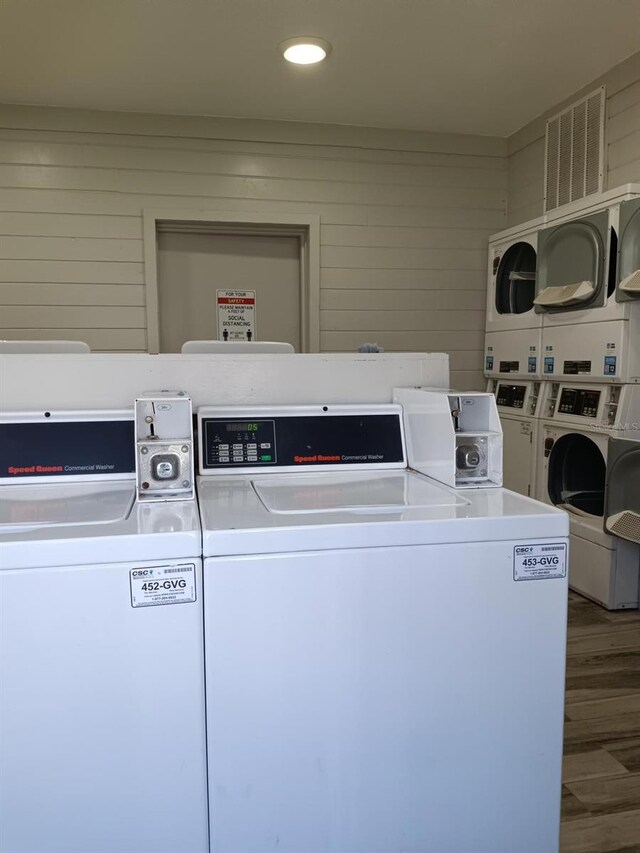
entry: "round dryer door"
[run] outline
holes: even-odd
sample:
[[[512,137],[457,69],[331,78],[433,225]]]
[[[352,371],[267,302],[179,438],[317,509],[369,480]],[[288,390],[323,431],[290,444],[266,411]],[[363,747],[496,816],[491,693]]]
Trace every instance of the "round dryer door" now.
[[[508,248],[500,258],[496,274],[496,288],[495,293],[496,309],[499,314],[520,314],[532,310],[535,296],[537,255],[533,246],[523,241],[514,244]]]
[[[548,466],[548,493],[553,504],[578,514],[602,517],[604,513],[604,505],[606,470],[606,463],[600,448],[589,436],[578,433],[570,433],[562,436],[554,442],[550,452]]]
[[[604,305],[610,284],[615,285],[615,275],[611,276],[611,269],[605,270],[605,245],[610,248],[610,266],[617,251],[613,229],[609,229],[608,211],[604,211],[585,218],[563,223],[542,230],[539,235],[538,295],[536,304],[544,311],[567,311]]]
[[[620,302],[640,298],[640,200],[635,199],[621,204],[620,215],[620,234],[618,268],[618,288],[616,297]]]

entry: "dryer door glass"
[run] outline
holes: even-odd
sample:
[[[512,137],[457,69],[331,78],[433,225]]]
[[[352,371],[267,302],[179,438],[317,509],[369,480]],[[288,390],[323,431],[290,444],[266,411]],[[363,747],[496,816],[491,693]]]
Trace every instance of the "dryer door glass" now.
[[[620,234],[617,279],[618,282],[616,297],[620,302],[640,298],[640,198],[634,200],[622,203],[620,211]]]
[[[535,249],[527,242],[518,242],[509,247],[501,257],[496,275],[496,289],[495,293],[496,309],[499,314],[520,314],[532,309],[535,295],[535,286],[537,257]]]
[[[587,436],[579,433],[569,433],[561,437],[554,443],[549,457],[548,474],[548,489],[549,497],[555,505],[577,514],[602,517],[604,513],[604,503],[606,472],[606,465],[602,452],[594,441]]]
[[[540,231],[539,240],[538,289],[535,303],[542,312],[566,311],[605,305],[607,293],[607,271],[605,267],[606,248],[610,239],[608,224],[608,211],[590,217],[566,223]]]

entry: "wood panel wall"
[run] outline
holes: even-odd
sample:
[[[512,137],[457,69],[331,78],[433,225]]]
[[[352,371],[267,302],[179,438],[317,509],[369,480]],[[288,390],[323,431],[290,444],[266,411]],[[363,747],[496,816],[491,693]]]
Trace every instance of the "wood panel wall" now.
[[[542,215],[544,198],[544,164],[546,119],[601,85],[606,85],[605,173],[604,190],[612,189],[620,185],[640,181],[640,51],[566,100],[559,103],[546,113],[527,125],[508,139],[508,226],[515,225]]]
[[[321,221],[321,350],[352,351],[365,341],[375,341],[390,351],[450,351],[454,387],[481,388],[487,237],[505,226],[507,166],[505,141],[489,138],[303,124],[112,113],[6,106],[0,108],[0,338],[73,338],[85,340],[95,350],[143,351],[147,348],[142,229],[142,210],[164,208],[319,214]]]

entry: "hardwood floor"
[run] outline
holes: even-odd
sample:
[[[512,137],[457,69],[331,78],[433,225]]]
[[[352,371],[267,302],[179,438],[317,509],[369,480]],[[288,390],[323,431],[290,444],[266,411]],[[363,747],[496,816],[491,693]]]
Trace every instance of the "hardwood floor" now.
[[[609,612],[570,592],[566,688],[561,847],[562,853],[640,853],[640,611]]]

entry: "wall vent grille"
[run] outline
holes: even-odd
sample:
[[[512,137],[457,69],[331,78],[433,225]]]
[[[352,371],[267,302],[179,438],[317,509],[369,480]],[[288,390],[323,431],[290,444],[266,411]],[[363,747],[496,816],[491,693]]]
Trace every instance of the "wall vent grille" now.
[[[545,165],[545,211],[550,211],[569,203],[602,191],[604,166],[604,135],[606,95],[604,85],[549,119],[546,124]]]

